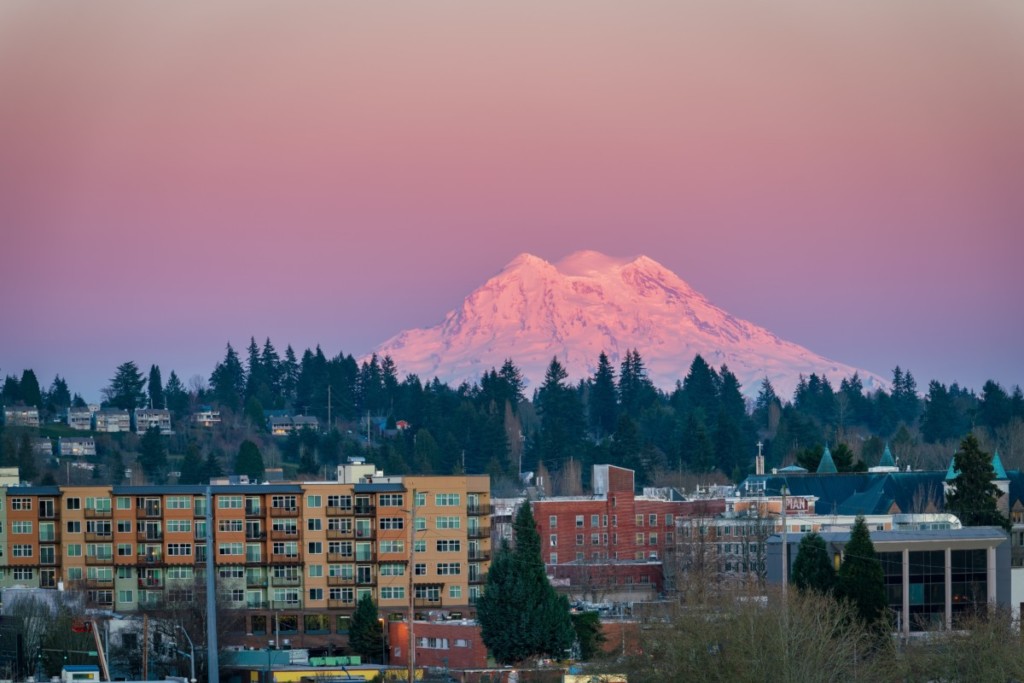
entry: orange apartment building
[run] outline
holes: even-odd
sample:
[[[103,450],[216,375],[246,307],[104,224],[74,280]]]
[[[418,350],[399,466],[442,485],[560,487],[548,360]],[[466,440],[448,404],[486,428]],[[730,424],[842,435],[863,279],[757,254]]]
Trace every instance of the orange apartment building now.
[[[491,559],[489,478],[485,476],[386,477],[369,465],[358,463],[338,467],[338,481],[210,486],[212,529],[207,518],[207,486],[40,486],[0,488],[0,587],[22,586],[83,591],[90,606],[126,613],[203,600],[208,551],[213,553],[220,607],[237,611],[238,632],[223,634],[225,643],[263,646],[270,637],[287,637],[295,647],[337,646],[358,600],[366,593],[377,602],[383,618],[403,619],[409,611],[472,613]]]

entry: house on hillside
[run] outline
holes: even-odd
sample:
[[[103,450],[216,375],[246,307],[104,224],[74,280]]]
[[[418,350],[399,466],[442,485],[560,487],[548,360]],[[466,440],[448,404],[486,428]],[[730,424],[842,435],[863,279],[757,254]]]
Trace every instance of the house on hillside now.
[[[5,406],[3,410],[3,415],[4,425],[8,427],[20,427],[39,428],[39,410],[35,407],[18,404],[11,406]]]

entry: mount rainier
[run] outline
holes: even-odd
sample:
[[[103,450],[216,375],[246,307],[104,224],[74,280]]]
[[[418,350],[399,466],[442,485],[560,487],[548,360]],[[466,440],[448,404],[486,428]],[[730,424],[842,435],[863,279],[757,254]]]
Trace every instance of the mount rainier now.
[[[448,313],[442,323],[431,328],[404,330],[375,349],[378,356],[390,355],[401,373],[416,373],[424,382],[436,377],[452,384],[477,381],[482,374],[512,358],[531,387],[539,386],[552,358],[557,356],[573,382],[594,374],[601,351],[605,352],[616,369],[627,351],[637,348],[655,385],[667,391],[684,378],[696,353],[717,369],[724,363],[737,376],[746,395],[755,396],[764,377],[768,377],[780,397],[791,399],[800,375],[826,375],[834,386],[857,371],[867,390],[888,386],[880,376],[824,358],[796,344],[782,340],[764,328],[734,317],[716,306],[671,271],[645,255],[629,260],[611,258],[594,251],[577,252],[554,264],[529,254],[520,254],[499,273],[469,295],[458,309]]]

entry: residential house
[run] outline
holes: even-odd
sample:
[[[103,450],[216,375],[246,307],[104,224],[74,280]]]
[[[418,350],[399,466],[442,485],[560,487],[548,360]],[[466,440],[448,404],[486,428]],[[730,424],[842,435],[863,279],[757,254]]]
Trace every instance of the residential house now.
[[[208,428],[221,423],[221,415],[219,410],[215,410],[210,406],[202,406],[200,410],[193,413],[191,417],[192,422],[197,425]]]
[[[21,427],[38,428],[40,423],[39,420],[39,410],[35,407],[18,404],[11,406],[4,406],[3,411],[4,425],[10,427]]]
[[[58,440],[58,455],[61,457],[84,457],[96,455],[96,446],[94,438],[90,437],[60,437]]]
[[[86,407],[70,407],[67,413],[67,423],[70,428],[77,430],[87,431],[93,429],[93,416],[95,412],[93,409]]]
[[[157,427],[161,434],[168,435],[173,433],[171,425],[171,415],[169,410],[165,409],[143,408],[139,408],[134,411],[135,423],[135,431],[140,434],[144,433],[153,427]]]
[[[128,410],[111,408],[98,410],[95,414],[95,431],[103,433],[118,433],[131,431],[131,417]]]

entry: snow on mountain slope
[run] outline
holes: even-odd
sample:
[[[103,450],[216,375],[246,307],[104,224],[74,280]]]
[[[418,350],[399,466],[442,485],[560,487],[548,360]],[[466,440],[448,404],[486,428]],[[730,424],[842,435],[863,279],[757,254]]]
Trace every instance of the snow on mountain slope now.
[[[449,312],[442,323],[432,328],[405,330],[376,348],[378,356],[391,355],[401,375],[413,372],[426,382],[434,377],[453,384],[477,381],[482,373],[512,357],[531,386],[539,386],[553,356],[557,356],[573,381],[594,374],[600,352],[606,352],[616,369],[627,351],[638,348],[654,384],[668,391],[685,376],[696,353],[717,369],[724,363],[737,375],[747,396],[756,396],[761,380],[767,375],[780,396],[791,398],[800,374],[826,375],[836,388],[841,378],[852,375],[858,369],[821,357],[798,345],[782,340],[762,327],[734,317],[714,305],[670,270],[644,255],[632,260],[616,259],[589,250],[570,255],[555,265],[530,254],[521,254],[495,276],[469,295],[458,310]],[[888,386],[884,379],[860,369],[860,375],[867,389]]]

